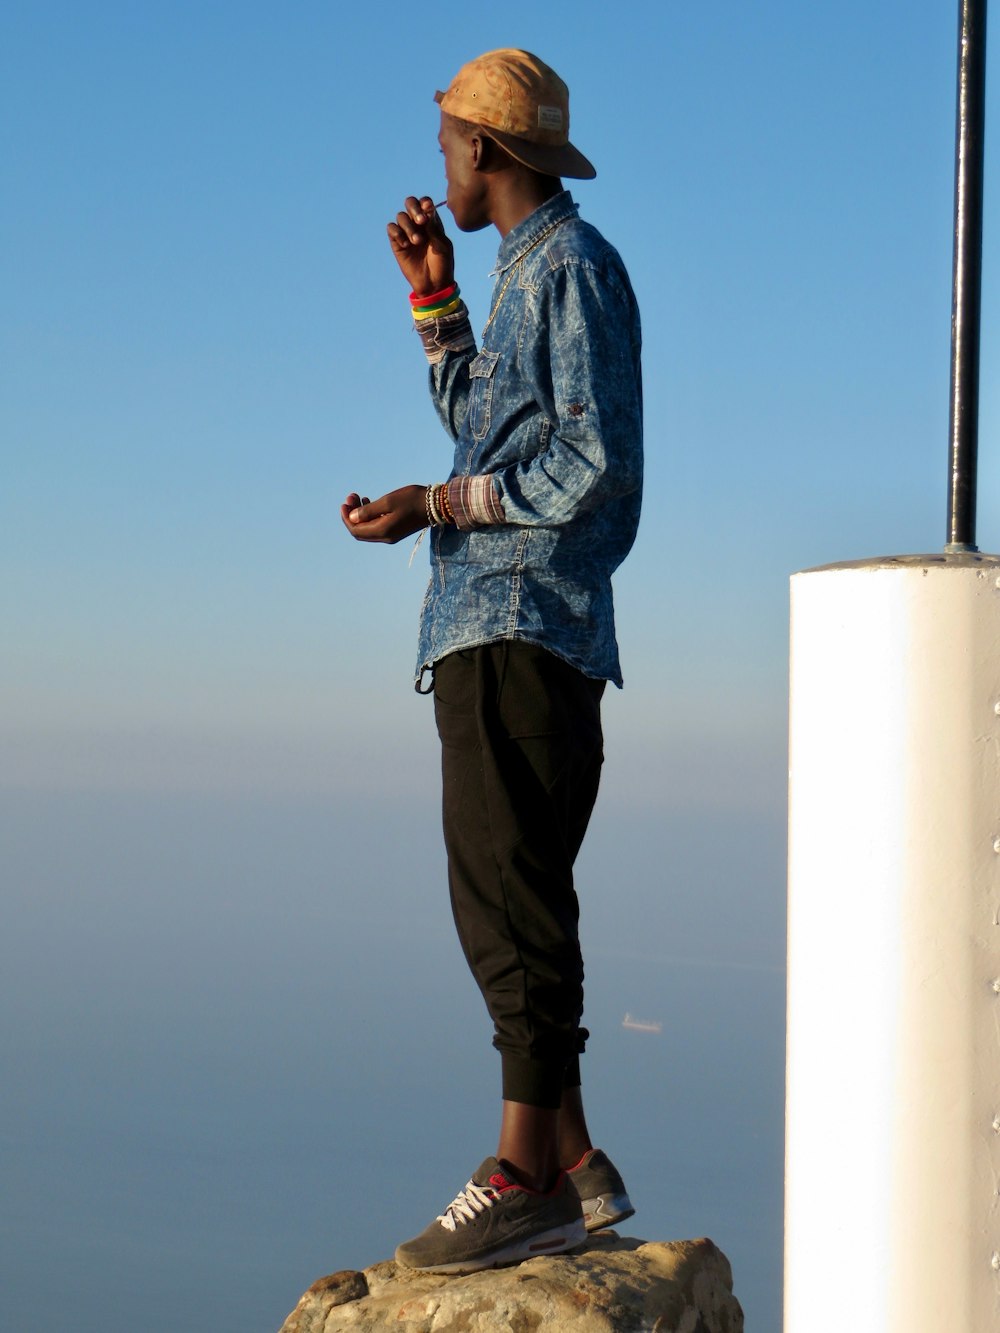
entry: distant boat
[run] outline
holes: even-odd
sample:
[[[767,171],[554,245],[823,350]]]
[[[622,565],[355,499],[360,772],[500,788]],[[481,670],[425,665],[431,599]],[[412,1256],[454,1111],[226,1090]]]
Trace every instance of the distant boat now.
[[[629,1030],[648,1033],[658,1034],[662,1032],[662,1023],[658,1021],[650,1021],[633,1018],[631,1014],[626,1012],[622,1024],[623,1028]]]

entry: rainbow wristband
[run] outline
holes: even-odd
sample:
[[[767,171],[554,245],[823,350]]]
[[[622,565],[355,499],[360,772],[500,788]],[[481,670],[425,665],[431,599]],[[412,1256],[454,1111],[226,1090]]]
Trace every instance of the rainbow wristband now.
[[[410,293],[409,298],[410,304],[419,308],[432,304],[442,303],[457,294],[459,289],[457,283],[453,282],[446,287],[431,293],[420,295],[414,292]]]
[[[456,297],[455,299],[447,303],[424,310],[413,309],[411,312],[415,322],[430,319],[437,319],[455,312],[461,308],[463,303],[461,297]]]
[[[411,312],[415,320],[441,317],[457,310],[461,304],[460,290],[456,282],[437,292],[418,297],[411,293],[410,298]]]

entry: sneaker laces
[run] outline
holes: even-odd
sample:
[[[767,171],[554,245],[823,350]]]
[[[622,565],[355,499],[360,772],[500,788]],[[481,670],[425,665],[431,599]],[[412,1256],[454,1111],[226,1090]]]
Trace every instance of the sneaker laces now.
[[[444,1213],[437,1217],[443,1228],[454,1233],[459,1224],[463,1225],[473,1220],[496,1202],[499,1197],[498,1192],[492,1188],[478,1186],[471,1179],[465,1187],[448,1206]]]

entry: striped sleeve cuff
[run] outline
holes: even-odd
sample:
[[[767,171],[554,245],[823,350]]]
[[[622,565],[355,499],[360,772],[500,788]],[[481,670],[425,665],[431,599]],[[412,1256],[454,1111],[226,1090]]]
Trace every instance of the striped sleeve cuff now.
[[[461,300],[457,309],[452,313],[444,316],[415,320],[414,327],[423,345],[428,361],[431,365],[439,364],[449,352],[463,352],[476,349],[475,338],[472,331],[467,307]]]
[[[501,499],[490,474],[476,476],[461,476],[453,478],[448,482],[448,503],[453,513],[456,526],[461,530],[465,531],[477,528],[504,524],[506,521]]]

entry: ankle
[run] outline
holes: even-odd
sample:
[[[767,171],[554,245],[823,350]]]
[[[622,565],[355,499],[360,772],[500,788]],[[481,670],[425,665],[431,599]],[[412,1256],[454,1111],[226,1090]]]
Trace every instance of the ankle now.
[[[529,1169],[512,1161],[508,1158],[500,1158],[500,1164],[508,1176],[521,1186],[538,1193],[548,1193],[555,1187],[562,1169],[556,1164],[543,1166],[539,1169]]]
[[[564,1169],[575,1168],[593,1147],[583,1107],[582,1090],[579,1086],[564,1089],[558,1122],[558,1132],[557,1137],[559,1161]]]
[[[558,1153],[560,1165],[565,1169],[576,1167],[593,1147],[586,1124],[580,1116],[562,1114],[560,1118],[558,1140]]]
[[[530,1189],[545,1193],[552,1188],[559,1174],[558,1129],[559,1113],[557,1109],[537,1106],[505,1100],[496,1158],[509,1166],[514,1180]]]
[[[593,1145],[588,1141],[586,1146],[572,1145],[565,1148],[560,1147],[559,1159],[561,1168],[566,1171],[570,1171],[580,1166],[583,1160],[589,1152],[593,1150]]]

